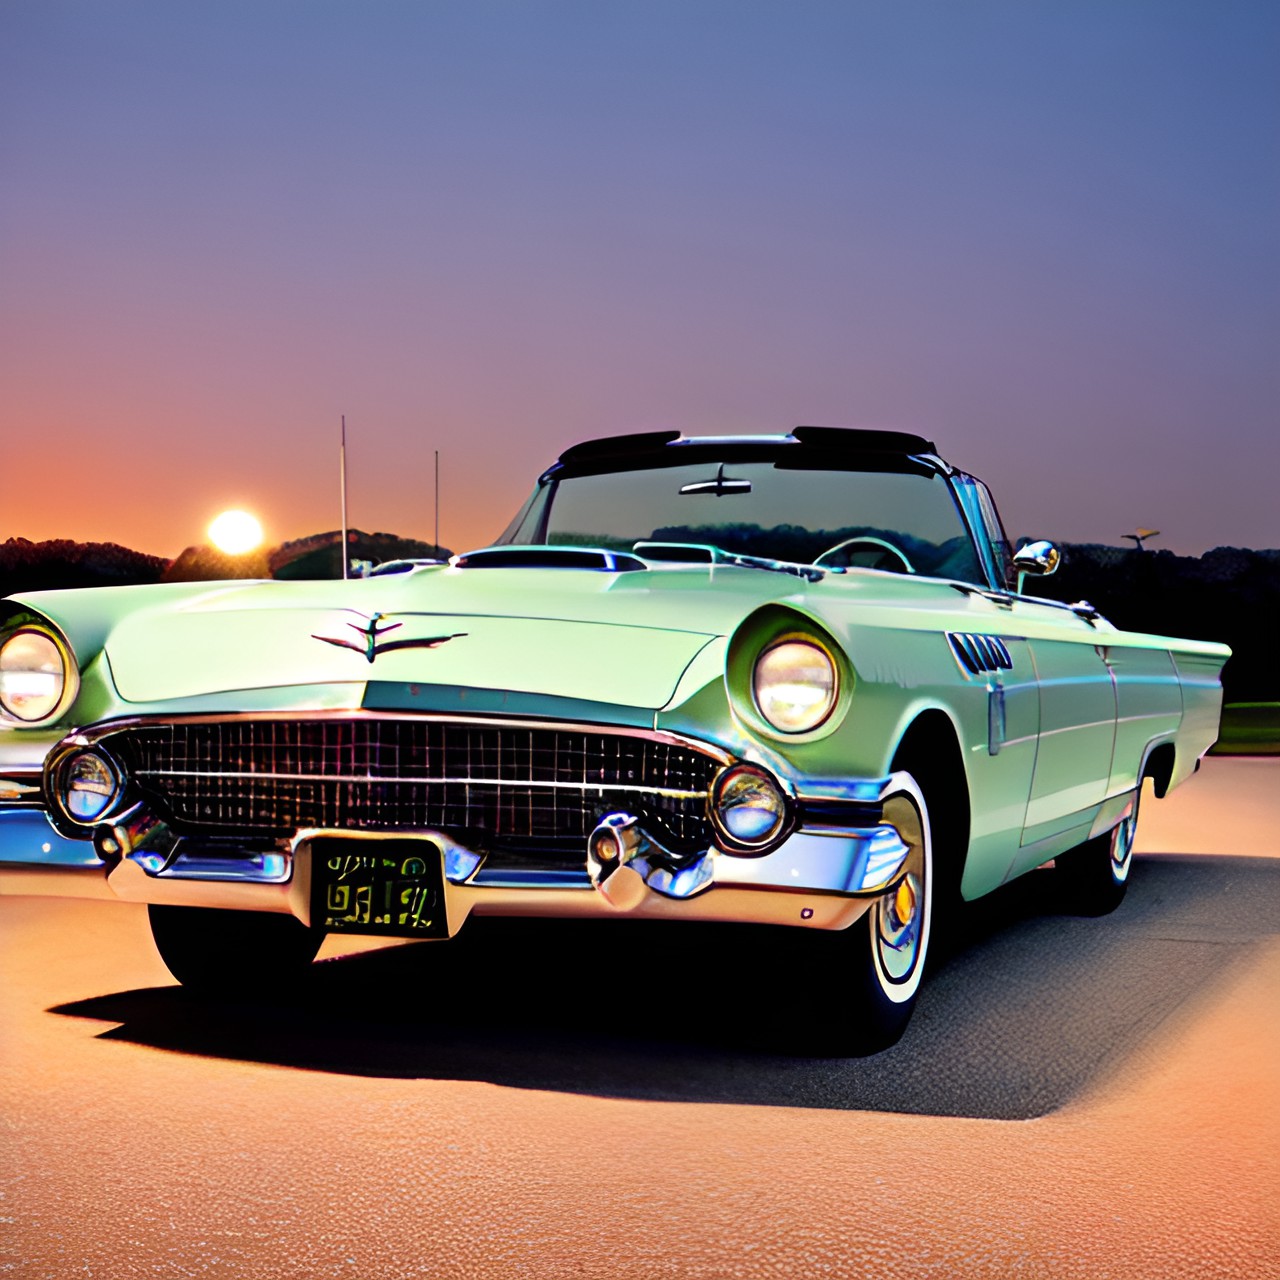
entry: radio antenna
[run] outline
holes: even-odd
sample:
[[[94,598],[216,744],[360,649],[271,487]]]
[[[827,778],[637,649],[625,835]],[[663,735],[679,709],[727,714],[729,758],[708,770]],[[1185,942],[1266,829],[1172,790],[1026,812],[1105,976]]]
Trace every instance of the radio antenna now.
[[[438,557],[440,548],[439,539],[439,450],[434,450],[435,474],[434,527],[434,537],[435,553]]]
[[[346,481],[346,454],[345,415],[341,416],[340,453],[340,490],[341,512],[341,552],[342,576],[345,581],[348,577],[348,531]]]

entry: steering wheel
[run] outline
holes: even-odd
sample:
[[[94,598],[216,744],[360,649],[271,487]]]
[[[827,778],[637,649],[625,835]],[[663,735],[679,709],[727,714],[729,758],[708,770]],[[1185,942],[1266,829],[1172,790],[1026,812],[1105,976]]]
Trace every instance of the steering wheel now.
[[[868,535],[846,539],[823,552],[812,562],[819,567],[856,567],[914,574],[915,569],[903,551],[886,540]]]

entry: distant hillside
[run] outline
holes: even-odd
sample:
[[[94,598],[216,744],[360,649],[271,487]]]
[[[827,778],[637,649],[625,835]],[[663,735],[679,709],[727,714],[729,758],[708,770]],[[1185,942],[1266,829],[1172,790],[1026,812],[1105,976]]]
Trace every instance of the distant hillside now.
[[[35,543],[23,538],[11,538],[0,544],[0,597],[27,591],[120,585],[255,578],[336,578],[341,576],[340,531],[328,531],[241,556],[230,556],[206,544],[188,547],[172,560],[139,552],[111,543],[80,543],[63,539]],[[451,552],[428,543],[383,532],[369,534],[353,529],[348,534],[349,556],[375,564],[401,558],[447,558]]]
[[[267,554],[264,550],[233,556],[205,544],[185,548],[170,564],[160,579],[166,582],[183,582],[267,578],[271,577]]]
[[[1280,550],[1252,550],[1220,546],[1200,557],[1182,557],[1163,550],[1142,551],[1089,544],[1063,544],[1064,561],[1056,574],[1039,582],[1028,580],[1027,592],[1069,602],[1086,599],[1118,627],[1166,635],[1223,641],[1234,649],[1223,675],[1227,701],[1280,700],[1280,667],[1275,659],[1280,652]]]
[[[1053,577],[1028,584],[1029,592],[1068,602],[1087,599],[1120,628],[1226,642],[1235,651],[1223,674],[1228,701],[1280,701],[1280,551],[1219,547],[1200,557],[1181,557],[1162,550],[1139,550],[1091,544],[1064,544],[1064,563]],[[0,596],[31,590],[250,577],[333,578],[341,576],[340,531],[327,531],[243,557],[229,557],[208,547],[189,547],[172,562],[108,543],[79,544],[65,539],[36,543],[17,537],[0,544]],[[347,538],[350,557],[378,563],[393,559],[447,557],[449,552],[427,543],[390,534],[350,530]]]
[[[271,577],[284,579],[341,578],[341,530],[332,530],[282,544],[266,555]],[[348,554],[351,559],[371,562],[375,565],[389,560],[426,558],[447,559],[452,553],[447,549],[439,548],[432,544],[383,532],[369,534],[354,529],[348,531]]]
[[[113,543],[79,543],[63,539],[35,543],[23,538],[11,538],[0,544],[0,597],[24,591],[158,582],[169,565],[168,559],[131,550]]]

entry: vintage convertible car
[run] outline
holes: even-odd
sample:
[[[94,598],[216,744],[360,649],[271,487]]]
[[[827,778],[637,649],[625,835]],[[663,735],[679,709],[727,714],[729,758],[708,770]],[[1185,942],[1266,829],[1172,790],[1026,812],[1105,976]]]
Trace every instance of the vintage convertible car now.
[[[758,922],[807,932],[816,957],[797,986],[816,987],[834,1041],[872,1047],[894,1041],[910,1017],[933,931],[951,909],[1051,860],[1082,911],[1105,912],[1122,898],[1144,777],[1159,796],[1191,775],[1218,732],[1224,645],[1120,632],[1085,603],[1067,605],[1022,594],[1025,579],[1053,572],[1059,552],[1042,541],[1013,554],[986,486],[941,460],[930,441],[905,433],[801,427],[781,436],[692,438],[661,431],[579,443],[560,456],[494,547],[357,581],[199,583],[23,594],[5,601],[0,619],[0,881],[9,892],[94,893],[148,904],[155,942],[176,978],[203,987],[280,980],[310,963],[326,931],[448,939],[474,914]]]

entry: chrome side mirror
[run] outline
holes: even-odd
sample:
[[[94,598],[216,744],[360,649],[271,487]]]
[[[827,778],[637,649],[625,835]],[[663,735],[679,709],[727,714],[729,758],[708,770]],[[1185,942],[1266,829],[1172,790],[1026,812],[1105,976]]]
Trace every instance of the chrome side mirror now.
[[[1042,540],[1028,543],[1015,553],[1011,566],[1017,574],[1017,591],[1021,593],[1026,575],[1044,577],[1054,573],[1061,563],[1061,553],[1058,547],[1051,542]]]

